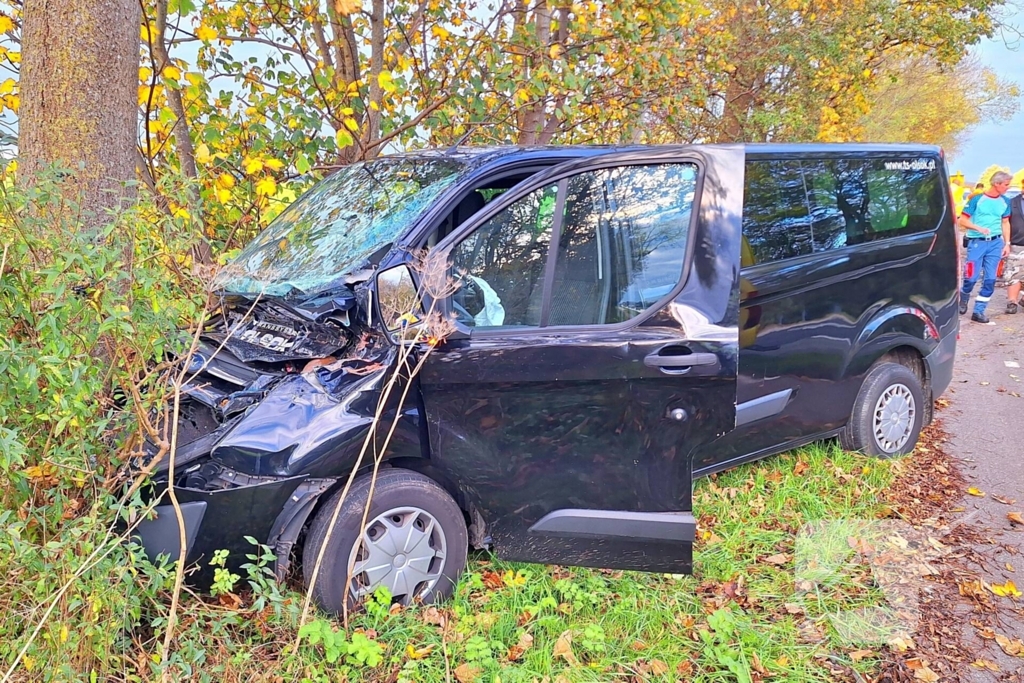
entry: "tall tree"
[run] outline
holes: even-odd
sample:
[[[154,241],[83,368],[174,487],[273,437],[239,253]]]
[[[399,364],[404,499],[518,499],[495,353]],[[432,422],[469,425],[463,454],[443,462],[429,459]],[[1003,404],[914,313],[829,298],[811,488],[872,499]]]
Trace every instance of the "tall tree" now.
[[[31,183],[35,174],[49,164],[59,164],[70,170],[69,184],[78,194],[79,204],[95,224],[104,220],[103,212],[134,192],[123,183],[135,179],[136,104],[138,81],[140,9],[139,0],[26,0],[23,11],[22,58],[20,78],[19,147],[19,181]]]
[[[912,142],[925,140],[942,146],[948,155],[955,157],[965,136],[978,124],[1010,119],[1019,109],[1020,88],[982,66],[976,57],[968,56],[954,67],[944,67],[929,56],[889,59],[880,71],[876,86],[868,92],[870,111],[859,121],[857,138],[868,141],[891,142]]]

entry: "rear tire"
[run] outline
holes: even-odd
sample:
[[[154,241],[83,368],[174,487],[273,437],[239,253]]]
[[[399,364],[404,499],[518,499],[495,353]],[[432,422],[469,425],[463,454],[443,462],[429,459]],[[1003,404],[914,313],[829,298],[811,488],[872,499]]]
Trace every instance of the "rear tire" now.
[[[394,600],[403,604],[434,602],[450,595],[466,564],[468,549],[467,527],[461,510],[449,494],[433,480],[409,470],[386,469],[379,472],[365,528],[360,528],[372,478],[367,475],[356,480],[342,506],[325,551],[313,594],[316,601],[326,611],[340,613],[347,595],[350,608],[381,585],[388,586]],[[320,549],[324,544],[341,491],[327,500],[312,522],[303,551],[304,582],[308,589]],[[353,577],[347,591],[345,586],[351,565]]]
[[[840,443],[844,449],[883,458],[897,457],[911,452],[916,445],[924,420],[926,409],[923,390],[918,376],[906,366],[892,362],[882,362],[872,367],[865,378],[854,405],[850,420],[840,434]]]

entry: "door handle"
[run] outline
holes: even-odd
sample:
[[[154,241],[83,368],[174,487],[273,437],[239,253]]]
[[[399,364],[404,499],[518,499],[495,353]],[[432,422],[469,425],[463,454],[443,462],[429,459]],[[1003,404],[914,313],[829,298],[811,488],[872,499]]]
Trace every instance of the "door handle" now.
[[[713,365],[718,362],[718,356],[713,353],[703,353],[683,352],[690,350],[686,347],[674,346],[661,348],[658,352],[647,355],[644,359],[645,366],[659,368],[689,368],[694,366]],[[676,351],[676,355],[661,355],[665,351]]]

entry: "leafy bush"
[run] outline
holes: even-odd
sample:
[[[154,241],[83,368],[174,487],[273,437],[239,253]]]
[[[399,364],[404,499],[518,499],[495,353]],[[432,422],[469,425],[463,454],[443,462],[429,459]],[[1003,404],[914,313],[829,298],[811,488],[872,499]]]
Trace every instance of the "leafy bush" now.
[[[0,563],[6,569],[0,587],[0,661],[11,664],[24,647],[17,674],[36,680],[72,680],[90,672],[101,679],[114,672],[130,678],[153,634],[152,622],[164,609],[160,595],[168,586],[169,569],[148,564],[138,547],[124,543],[118,531],[144,513],[138,493],[124,500],[123,464],[139,448],[138,418],[160,396],[161,362],[189,340],[179,331],[197,317],[206,297],[188,273],[189,240],[184,225],[143,201],[109,217],[90,216],[61,192],[60,173],[54,172],[26,191],[0,186],[0,529]]]

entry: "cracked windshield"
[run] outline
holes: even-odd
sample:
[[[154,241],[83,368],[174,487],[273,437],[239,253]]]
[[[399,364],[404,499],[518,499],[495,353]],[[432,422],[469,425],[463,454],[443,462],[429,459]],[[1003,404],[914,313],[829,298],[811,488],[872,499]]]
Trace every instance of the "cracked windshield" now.
[[[217,284],[231,293],[260,293],[277,296],[293,293],[311,293],[325,288],[343,275],[356,269],[377,250],[388,244],[413,222],[434,199],[453,182],[465,165],[451,158],[407,158],[398,160],[384,159],[343,168],[323,181],[280,215],[266,230],[244,249],[225,270]]]

